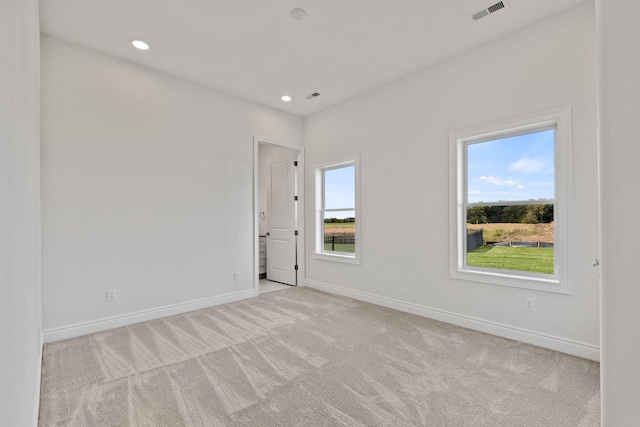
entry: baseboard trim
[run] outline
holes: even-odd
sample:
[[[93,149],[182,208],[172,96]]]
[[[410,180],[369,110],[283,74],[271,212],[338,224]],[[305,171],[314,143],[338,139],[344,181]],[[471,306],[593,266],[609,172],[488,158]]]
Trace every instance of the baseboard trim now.
[[[233,293],[207,298],[146,310],[81,323],[50,329],[44,331],[44,342],[48,343],[76,337],[115,328],[187,312],[238,301],[250,298],[257,296],[256,290],[252,289],[250,290]]]
[[[537,332],[455,313],[390,298],[307,279],[304,284],[308,287],[378,305],[452,324],[474,330],[510,339],[580,357],[596,361],[600,361],[600,348],[597,346]]]

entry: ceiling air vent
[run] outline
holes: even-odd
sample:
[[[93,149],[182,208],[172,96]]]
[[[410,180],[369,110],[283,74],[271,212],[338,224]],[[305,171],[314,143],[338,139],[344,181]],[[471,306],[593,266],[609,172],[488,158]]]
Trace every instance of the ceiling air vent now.
[[[501,1],[499,2],[494,4],[471,15],[471,18],[475,21],[476,21],[500,10],[506,7],[508,3],[505,1]]]
[[[489,15],[489,13],[487,9],[484,9],[472,15],[472,19],[474,20],[478,20],[488,15]]]
[[[319,96],[320,94],[316,92],[314,93],[313,93],[307,96],[306,99],[309,100],[313,99]]]

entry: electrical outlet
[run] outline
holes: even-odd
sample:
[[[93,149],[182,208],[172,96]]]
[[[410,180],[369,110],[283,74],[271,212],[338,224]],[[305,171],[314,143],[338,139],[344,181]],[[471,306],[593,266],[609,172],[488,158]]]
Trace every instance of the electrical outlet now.
[[[108,301],[115,301],[117,296],[116,289],[108,289],[106,295],[107,302]]]
[[[533,298],[529,297],[525,297],[524,302],[524,306],[525,310],[531,311],[535,311],[535,303]]]
[[[238,281],[239,279],[239,272],[234,272],[234,281]]]

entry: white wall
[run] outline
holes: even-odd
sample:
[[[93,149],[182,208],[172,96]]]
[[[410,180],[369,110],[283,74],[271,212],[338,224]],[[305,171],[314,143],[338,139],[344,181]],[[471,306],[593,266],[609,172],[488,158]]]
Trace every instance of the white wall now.
[[[640,399],[640,313],[638,306],[640,299],[640,281],[637,270],[640,232],[634,221],[640,208],[638,194],[640,147],[639,141],[640,127],[638,119],[640,111],[640,52],[637,47],[640,36],[640,4],[621,0],[598,0],[598,33],[600,76],[599,94],[601,197],[602,275],[601,279],[602,333],[602,425],[609,427],[638,425],[638,403]]]
[[[196,301],[210,304],[253,295],[253,211],[253,134],[296,143],[302,140],[302,119],[99,53],[44,36],[42,40],[43,316],[46,339],[56,339],[169,313],[165,310],[135,315],[135,313]],[[105,293],[108,288],[117,288],[117,301],[107,303]],[[240,273],[240,281],[233,281],[234,270]],[[116,317],[109,322],[91,323],[101,319]],[[73,324],[81,324],[79,329],[68,329]],[[176,309],[198,308],[193,305]]]
[[[41,346],[40,257],[39,89],[39,33],[38,2],[34,0],[10,0],[0,2],[0,90],[0,341],[0,426],[36,426],[39,394]]]
[[[361,265],[342,264],[314,259],[312,238],[307,243],[307,285],[411,311],[455,323],[593,358],[598,358],[599,335],[598,290],[598,271],[590,265],[597,255],[596,96],[596,65],[594,7],[588,3],[310,117],[305,121],[305,147],[307,155],[307,192],[311,193],[312,164],[341,158],[353,152],[361,152]],[[489,123],[564,105],[573,107],[573,156],[570,242],[573,249],[574,294],[569,296],[453,280],[449,277],[448,132]],[[312,235],[313,197],[307,197],[308,234]],[[535,297],[537,312],[524,311],[524,296]]]

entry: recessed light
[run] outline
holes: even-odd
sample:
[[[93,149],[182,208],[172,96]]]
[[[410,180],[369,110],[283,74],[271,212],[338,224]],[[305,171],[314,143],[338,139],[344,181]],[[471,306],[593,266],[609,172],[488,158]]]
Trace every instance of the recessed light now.
[[[131,41],[131,42],[133,46],[140,50],[147,50],[150,48],[149,44],[141,40],[135,39]]]
[[[292,97],[287,95],[285,95],[281,97],[281,100],[285,102],[288,102],[292,100]]]
[[[293,19],[300,20],[304,19],[306,16],[306,12],[304,9],[300,8],[295,8],[290,11],[290,15]]]

